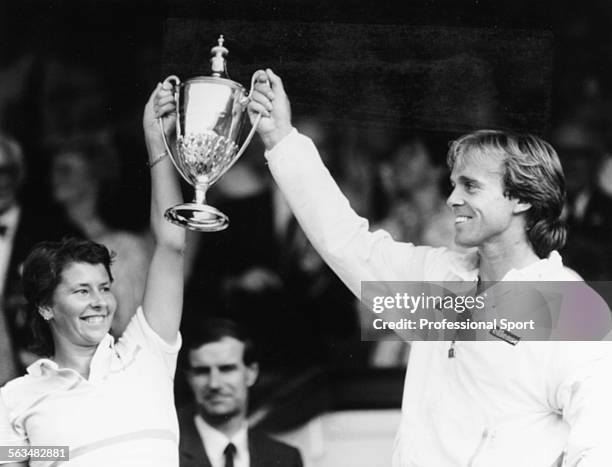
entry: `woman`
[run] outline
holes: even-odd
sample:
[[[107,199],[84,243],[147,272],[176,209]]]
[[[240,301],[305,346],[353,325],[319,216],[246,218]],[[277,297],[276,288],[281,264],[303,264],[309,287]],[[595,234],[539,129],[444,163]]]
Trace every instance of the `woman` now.
[[[169,157],[162,157],[164,147],[155,117],[163,116],[169,134],[175,125],[174,104],[170,91],[159,84],[145,107],[143,122],[151,169],[151,227],[155,242],[153,257],[149,268],[142,306],[133,317],[120,339],[115,343],[108,333],[117,305],[111,290],[110,256],[107,248],[89,241],[79,240],[40,244],[29,256],[24,267],[24,290],[39,339],[39,349],[45,357],[30,366],[26,375],[10,382],[0,390],[0,445],[43,446],[68,446],[70,461],[67,465],[99,466],[144,465],[178,466],[178,429],[173,401],[173,380],[177,355],[181,342],[178,332],[182,306],[184,230],[163,220],[164,209],[181,201],[179,185]],[[51,460],[30,460],[31,465],[48,466],[62,464]]]

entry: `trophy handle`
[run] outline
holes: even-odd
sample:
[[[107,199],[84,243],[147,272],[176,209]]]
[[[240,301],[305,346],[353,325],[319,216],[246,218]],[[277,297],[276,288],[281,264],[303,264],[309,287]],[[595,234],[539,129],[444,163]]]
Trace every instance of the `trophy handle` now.
[[[163,83],[170,83],[174,81],[173,85],[175,90],[174,91],[174,98],[176,106],[176,125],[177,137],[181,136],[180,128],[179,111],[179,86],[181,82],[179,78],[175,75],[170,75],[165,79]],[[188,183],[192,183],[183,173],[183,172],[176,163],[175,158],[166,139],[165,130],[162,117],[158,117],[158,124],[160,128],[164,145],[170,159],[175,167],[175,168]]]
[[[236,163],[243,153],[248,146],[254,135],[257,129],[259,123],[261,119],[261,114],[258,114],[254,123],[250,131],[240,149],[237,154],[233,159],[231,163],[221,172],[217,179],[221,177]],[[253,75],[250,89],[249,93],[245,98],[245,107],[251,100],[255,82],[255,75]]]

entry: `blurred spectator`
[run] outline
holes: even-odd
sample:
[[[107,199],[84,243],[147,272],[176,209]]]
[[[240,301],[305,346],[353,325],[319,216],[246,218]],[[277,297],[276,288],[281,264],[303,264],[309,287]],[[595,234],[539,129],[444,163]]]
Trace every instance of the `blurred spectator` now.
[[[559,125],[552,133],[552,142],[560,157],[566,178],[567,202],[568,211],[566,215],[570,218],[583,216],[585,202],[584,195],[589,188],[597,162],[602,155],[602,142],[597,132],[590,128],[587,122],[580,119],[573,119]]]
[[[299,450],[274,440],[259,431],[250,429],[247,422],[249,391],[258,377],[259,368],[253,341],[244,330],[231,321],[217,319],[205,321],[188,335],[187,344],[184,348],[188,367],[186,377],[196,404],[179,411],[180,439],[180,467],[220,467],[232,465],[247,467],[302,467],[302,462]]]
[[[53,152],[51,176],[53,198],[62,206],[69,221],[87,238],[103,244],[115,253],[113,272],[116,279],[113,284],[113,290],[118,302],[118,307],[111,330],[115,336],[121,335],[133,314],[141,303],[150,256],[148,245],[143,236],[116,228],[109,221],[114,211],[122,209],[116,194],[120,174],[118,157],[111,144],[103,140],[89,138],[66,143],[59,147]]]
[[[566,178],[567,200],[564,214],[568,225],[568,233],[570,240],[564,249],[564,259],[566,264],[587,280],[609,280],[612,276],[610,257],[612,251],[609,245],[610,231],[609,227],[612,222],[612,214],[608,190],[610,173],[607,169],[609,156],[604,156],[604,145],[599,120],[593,106],[583,106],[581,110],[572,118],[560,124],[552,133],[552,137],[562,163]]]
[[[569,226],[571,230],[572,242],[567,248],[568,264],[588,280],[612,280],[612,245],[610,241],[612,237],[612,154],[606,154],[601,158],[594,176],[589,184],[581,190],[577,197],[580,203],[574,203],[579,209],[574,208],[569,218]]]
[[[27,94],[31,93],[32,77],[33,71],[35,67],[35,59],[34,54],[29,53],[18,57],[8,67],[0,69],[0,103],[0,128],[7,130],[15,136],[26,133],[31,137],[32,126],[36,117],[32,115],[30,106],[33,96]]]
[[[310,317],[313,335],[311,350],[318,364],[325,368],[333,369],[350,367],[354,368],[363,366],[365,361],[362,355],[363,346],[360,341],[357,308],[351,293],[327,265],[309,242],[279,190],[276,189],[277,199],[276,208],[277,212],[286,208],[288,221],[282,232],[284,247],[282,251],[283,272],[289,297],[296,297],[295,303],[299,313]],[[295,126],[303,134],[308,135],[321,150],[320,155],[332,173],[342,180],[342,187],[351,204],[360,212],[369,211],[372,185],[369,163],[360,158],[363,154],[348,158],[342,157],[341,148],[352,133],[346,129],[343,134],[331,123],[329,117],[304,117],[297,120]],[[379,145],[384,145],[384,141],[379,141]],[[381,131],[381,138],[385,133]]]
[[[196,235],[195,258],[187,281],[185,331],[191,327],[189,323],[200,315],[229,317],[247,327],[261,345],[261,359],[266,371],[261,378],[263,386],[284,377],[289,378],[313,368],[331,365],[340,360],[346,361],[347,349],[358,342],[358,328],[352,297],[345,287],[320,259],[310,246],[282,197],[272,183],[261,160],[263,149],[253,142],[241,160],[211,189],[210,202],[229,216],[231,225],[227,230],[210,235]],[[312,133],[331,144],[330,134],[324,126],[314,119],[304,121]],[[278,327],[289,326],[279,333]],[[331,149],[327,156],[333,157]]]
[[[48,59],[45,64],[43,85],[41,91],[41,127],[43,142],[48,145],[64,141],[71,138],[76,134],[89,134],[99,128],[108,126],[110,119],[108,108],[110,97],[107,87],[100,74],[81,64],[69,64],[65,61],[54,59]]]
[[[446,205],[446,200],[441,188],[442,181],[445,177],[444,169],[435,165],[430,150],[422,138],[415,136],[404,140],[395,149],[390,152],[390,156],[380,161],[378,173],[381,185],[380,207],[384,213],[382,219],[372,226],[372,230],[381,229],[386,230],[395,240],[437,247],[444,246],[455,249],[460,249],[454,242],[454,217],[451,211]],[[377,368],[402,367],[407,363],[410,350],[409,343],[392,339],[377,341],[370,351],[369,365]],[[358,306],[362,321],[361,325],[364,330],[370,327],[368,320],[369,312],[364,306]]]
[[[373,207],[372,203],[375,187],[375,162],[390,150],[395,140],[395,134],[393,130],[372,124],[373,126],[363,127],[353,125],[342,127],[343,131],[340,135],[337,169],[331,170],[332,174],[338,181],[339,186],[349,201],[354,210],[360,215],[366,217],[371,216]]]
[[[457,248],[454,243],[454,219],[440,188],[444,170],[434,165],[430,152],[423,140],[415,137],[404,141],[393,151],[388,159],[380,164],[379,173],[385,198],[383,209],[387,212],[376,227],[386,230],[398,241],[412,242],[416,244],[434,246],[446,246],[450,248]]]
[[[31,360],[29,354],[26,350],[27,338],[26,320],[23,297],[21,292],[20,273],[22,262],[35,244],[44,240],[59,240],[62,236],[76,233],[58,213],[41,198],[33,205],[23,205],[20,200],[20,190],[26,175],[24,157],[19,143],[10,137],[0,133],[0,294],[0,335],[0,383],[15,376],[15,372],[20,365],[26,366]]]
[[[186,285],[184,329],[189,329],[191,320],[197,320],[200,315],[231,317],[249,328],[258,340],[274,347],[275,337],[271,331],[271,324],[277,318],[276,305],[282,284],[278,269],[279,261],[279,248],[274,228],[273,191],[269,181],[255,165],[257,161],[250,147],[244,157],[211,189],[208,201],[230,217],[230,225],[227,230],[211,234],[195,234],[189,239],[195,241],[193,247],[193,263]],[[275,352],[264,347],[262,354],[267,366],[275,366],[267,358],[276,358]]]

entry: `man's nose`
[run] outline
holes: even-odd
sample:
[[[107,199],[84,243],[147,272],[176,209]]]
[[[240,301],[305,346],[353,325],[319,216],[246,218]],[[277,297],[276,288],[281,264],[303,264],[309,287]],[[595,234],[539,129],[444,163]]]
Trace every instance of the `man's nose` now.
[[[449,208],[453,208],[454,207],[463,205],[464,202],[461,197],[459,191],[455,186],[447,199],[446,203]]]
[[[221,382],[220,378],[220,374],[218,369],[213,368],[210,372],[209,377],[208,385],[209,387],[214,389],[220,387]]]

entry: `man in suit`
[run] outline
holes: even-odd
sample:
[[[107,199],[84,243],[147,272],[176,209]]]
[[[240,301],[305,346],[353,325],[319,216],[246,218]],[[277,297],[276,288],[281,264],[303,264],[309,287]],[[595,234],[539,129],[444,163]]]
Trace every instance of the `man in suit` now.
[[[185,347],[187,364],[186,378],[194,396],[196,406],[179,411],[180,439],[180,467],[302,467],[301,455],[297,449],[272,439],[256,430],[250,430],[247,423],[248,393],[258,376],[258,369],[253,342],[235,322],[222,319],[210,319],[196,330],[198,334],[188,339]]]

